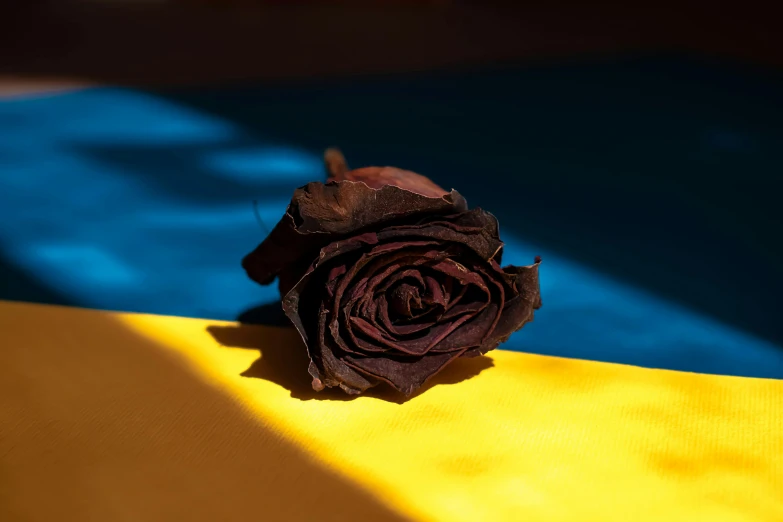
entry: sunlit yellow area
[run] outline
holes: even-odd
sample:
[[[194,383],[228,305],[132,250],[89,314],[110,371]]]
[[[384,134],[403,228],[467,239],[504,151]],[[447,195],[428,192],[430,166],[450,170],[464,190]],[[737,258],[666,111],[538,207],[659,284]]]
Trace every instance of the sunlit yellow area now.
[[[0,505],[15,510],[7,520],[43,520],[47,514],[74,513],[82,520],[276,520],[621,521],[636,520],[783,521],[783,381],[683,373],[499,351],[486,358],[458,361],[419,395],[407,401],[381,391],[353,399],[329,391],[318,395],[309,388],[306,354],[294,331],[214,321],[149,315],[120,314],[36,305],[0,303]]]

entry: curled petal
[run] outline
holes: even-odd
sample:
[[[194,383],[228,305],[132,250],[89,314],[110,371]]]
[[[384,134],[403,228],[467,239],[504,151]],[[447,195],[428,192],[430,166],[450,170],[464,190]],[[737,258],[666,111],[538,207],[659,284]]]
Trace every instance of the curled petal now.
[[[469,248],[481,258],[487,260],[499,257],[503,244],[499,239],[497,221],[494,216],[480,209],[473,209],[455,217],[456,222],[451,223],[439,221],[417,225],[401,226],[392,226],[378,233],[379,241],[398,241],[403,237],[431,238],[445,243],[460,244]]]
[[[496,303],[490,302],[482,311],[475,315],[458,330],[442,340],[438,346],[433,348],[433,352],[451,352],[457,350],[463,350],[467,348],[478,347],[483,345],[488,337],[496,326],[500,309]]]
[[[242,265],[250,278],[261,284],[270,284],[276,276],[302,259],[312,259],[323,247],[372,227],[376,228],[402,218],[408,219],[432,215],[449,214],[466,210],[467,205],[463,197],[454,191],[430,197],[390,185],[372,188],[362,182],[343,181],[327,184],[313,182],[296,190],[286,213],[269,235],[258,247],[243,259]]]
[[[536,258],[535,264],[525,266],[508,266],[502,269],[509,277],[511,283],[518,294],[522,296],[525,300],[529,301],[534,309],[539,309],[542,305],[540,290],[539,273],[540,258]]]
[[[320,350],[310,350],[311,363],[309,368],[309,372],[313,378],[313,387],[317,392],[324,387],[331,387],[338,386],[350,394],[357,394],[377,384],[377,380],[357,371],[353,368],[338,359],[335,355],[335,347],[329,345],[329,338],[325,334],[327,312],[321,304],[318,317],[318,330],[317,340]]]
[[[430,179],[413,172],[393,167],[366,167],[350,171],[329,178],[329,181],[346,181],[363,182],[368,186],[376,189],[391,185],[419,194],[429,197],[441,197],[449,192],[434,184]]]
[[[388,305],[385,296],[380,296],[378,300],[379,304],[377,308],[376,320],[373,324],[380,330],[382,326],[390,337],[395,338],[404,338],[427,329],[434,325],[436,321],[426,321],[418,323],[406,324],[393,324],[389,316]]]
[[[357,344],[363,351],[378,351],[377,347],[372,347],[371,343],[376,342],[388,350],[393,350],[401,355],[405,354],[412,355],[423,355],[429,351],[455,330],[463,323],[469,320],[471,316],[462,316],[453,321],[436,325],[430,328],[427,336],[409,340],[391,340],[371,324],[359,317],[349,317],[351,324],[367,337],[368,342],[357,337]],[[366,348],[369,343],[372,349]]]
[[[438,373],[452,361],[460,356],[462,352],[429,354],[415,359],[387,357],[364,357],[346,356],[345,360],[347,364],[365,374],[369,377],[379,379],[386,382],[405,395],[409,396],[423,385],[428,380]]]

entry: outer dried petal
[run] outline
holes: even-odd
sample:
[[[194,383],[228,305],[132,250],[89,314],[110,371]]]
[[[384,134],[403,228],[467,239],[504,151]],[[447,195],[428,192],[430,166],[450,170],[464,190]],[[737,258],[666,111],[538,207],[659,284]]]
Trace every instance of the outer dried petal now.
[[[353,181],[362,182],[372,188],[380,188],[384,186],[391,185],[429,197],[441,197],[449,192],[437,185],[428,178],[411,171],[404,170],[393,167],[366,167],[350,171],[344,157],[340,151],[332,148],[325,152],[324,158],[329,177],[328,181]]]
[[[413,360],[388,357],[358,358],[346,355],[346,363],[368,375],[384,381],[390,384],[396,389],[406,395],[410,396],[428,380],[442,370],[452,361],[460,356],[464,352],[453,352],[428,355]]]
[[[242,265],[251,279],[263,285],[271,283],[277,276],[281,276],[281,294],[287,293],[321,248],[339,240],[363,232],[372,232],[395,221],[408,220],[434,215],[450,214],[466,210],[467,205],[463,197],[454,191],[433,198],[388,185],[375,189],[360,182],[344,181],[337,183],[310,183],[296,190],[286,213],[269,235],[257,248],[243,259]]]

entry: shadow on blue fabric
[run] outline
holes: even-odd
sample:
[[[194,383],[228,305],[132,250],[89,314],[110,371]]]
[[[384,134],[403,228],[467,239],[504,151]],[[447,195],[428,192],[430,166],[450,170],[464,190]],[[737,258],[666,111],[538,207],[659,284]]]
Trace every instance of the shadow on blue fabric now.
[[[667,57],[580,64],[316,82],[301,86],[148,91],[102,88],[51,96],[0,102],[0,206],[1,298],[208,318],[278,321],[276,286],[261,288],[247,280],[238,262],[280,218],[294,188],[323,176],[320,156],[324,146],[340,145],[353,167],[387,163],[420,172],[498,215],[507,247],[504,261],[521,264],[541,254],[543,307],[535,321],[510,339],[505,349],[699,372],[783,378],[783,324],[776,313],[783,293],[783,249],[778,232],[782,222],[777,203],[783,162],[783,77],[773,73]],[[256,199],[262,224],[257,223],[252,206]]]

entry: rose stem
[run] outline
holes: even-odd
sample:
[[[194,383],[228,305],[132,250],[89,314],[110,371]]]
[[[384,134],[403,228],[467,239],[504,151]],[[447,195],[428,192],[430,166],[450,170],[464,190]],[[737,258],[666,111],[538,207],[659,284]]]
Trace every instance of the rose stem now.
[[[336,148],[328,148],[324,154],[324,160],[329,179],[332,178],[337,181],[345,180],[344,175],[349,169],[344,156],[340,150]]]

